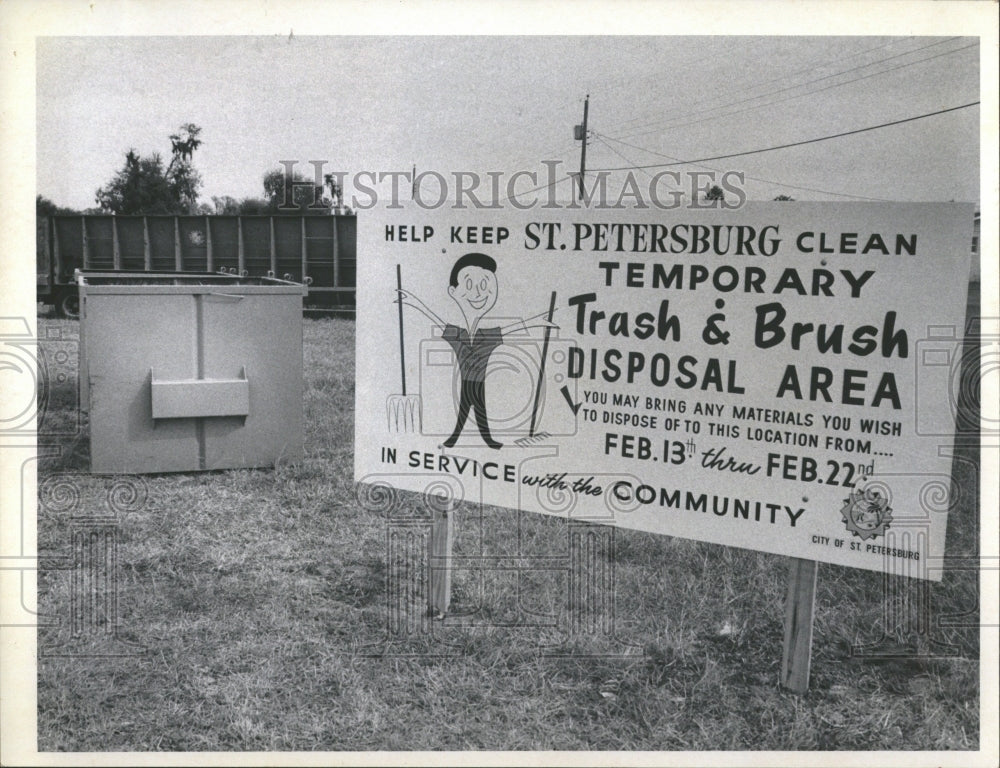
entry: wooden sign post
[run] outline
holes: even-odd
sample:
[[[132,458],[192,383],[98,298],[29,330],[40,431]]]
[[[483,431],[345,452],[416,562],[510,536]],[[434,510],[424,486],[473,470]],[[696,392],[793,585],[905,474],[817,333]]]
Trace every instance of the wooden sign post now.
[[[781,677],[781,684],[797,693],[804,694],[808,688],[810,671],[814,608],[818,565],[817,561],[790,557],[784,626],[783,655]]]
[[[442,503],[432,504],[432,512],[431,535],[429,539],[429,555],[428,559],[430,575],[428,590],[428,610],[432,618],[443,619],[448,612],[451,596],[451,576],[454,518],[457,505],[453,499]]]

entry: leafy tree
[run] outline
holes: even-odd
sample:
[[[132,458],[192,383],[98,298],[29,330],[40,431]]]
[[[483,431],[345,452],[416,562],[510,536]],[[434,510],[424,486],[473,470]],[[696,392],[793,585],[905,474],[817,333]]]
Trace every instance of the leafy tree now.
[[[197,138],[202,128],[193,123],[189,123],[181,126],[178,133],[169,135],[172,145],[172,153],[176,161],[190,161],[194,151],[199,147],[202,142]]]
[[[198,136],[202,128],[192,123],[181,125],[179,132],[169,136],[172,144],[172,158],[166,172],[167,179],[171,184],[184,212],[196,212],[198,191],[202,183],[201,175],[194,169],[191,161],[193,153],[202,143]]]
[[[36,216],[69,215],[80,213],[74,209],[61,207],[57,205],[49,199],[41,195],[36,195]]]
[[[239,201],[238,208],[239,215],[264,215],[271,212],[268,201],[260,198],[251,198],[247,197]]]
[[[123,167],[106,186],[97,190],[95,200],[103,211],[126,215],[137,214],[177,213],[181,212],[177,198],[166,176],[161,157],[157,152],[146,158],[140,156],[131,148],[126,155]]]
[[[326,174],[324,177],[324,184],[329,190],[332,204],[338,208],[343,207],[343,191],[342,186],[338,183],[335,174]]]
[[[202,142],[197,138],[201,130],[197,125],[190,123],[181,127],[179,132],[170,136],[173,148],[170,164],[165,169],[160,154],[155,152],[147,157],[139,156],[133,148],[126,153],[124,165],[106,185],[96,191],[95,199],[102,211],[126,215],[135,214],[162,214],[193,213],[199,211],[197,196],[202,183],[201,177],[191,163],[192,154]]]
[[[222,197],[212,196],[212,202],[215,208],[214,213],[218,215],[236,215],[240,213],[240,203],[231,196],[220,196]]]
[[[282,213],[300,214],[304,213],[329,214],[333,204],[331,200],[324,196],[324,186],[316,184],[296,170],[292,173],[290,183],[286,176],[286,171],[282,168],[267,172],[263,178],[263,185],[269,213]]]
[[[710,201],[719,201],[724,200],[724,190],[718,185],[713,185],[705,196],[705,200]]]

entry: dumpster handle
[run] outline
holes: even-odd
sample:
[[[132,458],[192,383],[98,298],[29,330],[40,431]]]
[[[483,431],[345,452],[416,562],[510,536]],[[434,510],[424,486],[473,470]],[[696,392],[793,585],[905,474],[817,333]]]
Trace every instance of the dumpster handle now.
[[[244,296],[240,295],[222,293],[214,292],[210,292],[208,295],[221,298],[239,301],[245,298]]]

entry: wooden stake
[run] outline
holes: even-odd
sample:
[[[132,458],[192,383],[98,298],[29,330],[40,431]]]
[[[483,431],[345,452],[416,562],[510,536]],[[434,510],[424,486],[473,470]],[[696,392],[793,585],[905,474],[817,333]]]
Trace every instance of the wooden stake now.
[[[782,685],[799,694],[806,693],[809,682],[817,568],[817,561],[795,558],[790,558],[788,585],[785,612],[783,655],[781,679]]]
[[[432,504],[433,511],[429,549],[430,582],[428,592],[429,611],[432,617],[443,619],[447,613],[451,597],[451,575],[453,532],[453,525],[456,503],[452,500],[444,504]]]

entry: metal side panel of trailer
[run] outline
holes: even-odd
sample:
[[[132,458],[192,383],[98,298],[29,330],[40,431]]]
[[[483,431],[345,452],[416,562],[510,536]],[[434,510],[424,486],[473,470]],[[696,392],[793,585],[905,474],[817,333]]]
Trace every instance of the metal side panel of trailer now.
[[[224,270],[233,274],[258,277],[269,276],[308,284],[311,302],[350,307],[355,303],[357,256],[357,227],[354,215],[295,215],[249,216],[225,215],[157,215],[135,216],[90,215],[55,215],[39,227],[38,261],[40,294],[52,295],[62,286],[72,286],[74,270],[170,272],[217,272]]]

